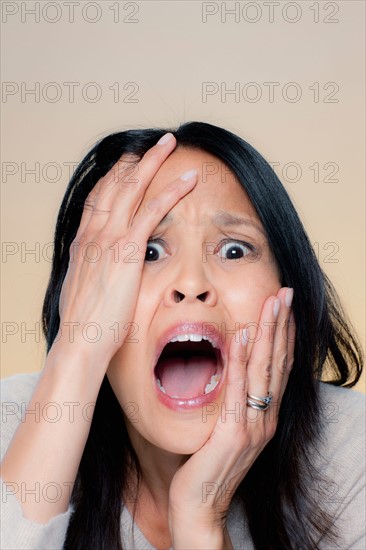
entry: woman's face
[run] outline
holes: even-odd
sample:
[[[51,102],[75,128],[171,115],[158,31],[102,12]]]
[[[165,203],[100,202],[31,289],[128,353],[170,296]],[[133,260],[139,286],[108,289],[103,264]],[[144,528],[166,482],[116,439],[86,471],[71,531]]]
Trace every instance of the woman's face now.
[[[107,376],[125,414],[130,436],[137,442],[140,438],[164,450],[181,454],[190,454],[196,451],[207,441],[224,406],[226,373],[228,366],[228,350],[235,331],[248,325],[251,341],[258,337],[256,329],[264,301],[281,287],[278,268],[269,251],[264,230],[246,193],[227,167],[215,157],[203,151],[178,148],[167,159],[156,174],[147,190],[140,208],[172,181],[191,168],[198,168],[198,181],[195,187],[170,210],[170,218],[157,227],[150,238],[160,240],[154,243],[149,241],[133,323],[130,335],[112,359],[107,372]],[[174,337],[185,339],[188,333],[190,340],[199,340],[205,336],[220,347],[220,353],[214,350],[209,340],[167,343]],[[230,224],[228,214],[245,219],[242,223]],[[218,386],[209,392],[218,378]],[[157,377],[165,390],[160,390]],[[261,337],[267,337],[263,330]],[[252,349],[249,341],[248,352]]]

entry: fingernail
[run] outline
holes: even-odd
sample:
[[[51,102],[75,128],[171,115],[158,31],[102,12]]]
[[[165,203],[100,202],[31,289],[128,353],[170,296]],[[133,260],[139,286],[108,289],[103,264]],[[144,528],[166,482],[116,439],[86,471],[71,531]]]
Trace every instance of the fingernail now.
[[[280,299],[278,298],[275,299],[273,306],[273,312],[275,317],[277,317],[279,312],[280,306]]]
[[[249,339],[248,330],[249,329],[245,328],[242,331],[242,345],[245,346],[247,345]]]
[[[287,307],[290,307],[292,303],[294,292],[293,288],[288,288],[288,289],[285,296],[285,302]]]
[[[197,169],[191,169],[180,176],[180,179],[187,181],[196,176],[198,172]]]
[[[163,145],[167,143],[169,141],[174,137],[172,133],[167,133],[161,137],[157,143],[159,145]]]

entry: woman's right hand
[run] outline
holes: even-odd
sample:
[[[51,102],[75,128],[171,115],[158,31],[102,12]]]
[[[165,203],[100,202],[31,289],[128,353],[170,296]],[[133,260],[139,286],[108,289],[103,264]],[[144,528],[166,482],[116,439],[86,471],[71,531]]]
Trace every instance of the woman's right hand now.
[[[166,144],[152,146],[137,165],[137,170],[131,170],[131,162],[137,160],[126,153],[96,185],[87,198],[78,231],[70,248],[69,268],[63,283],[59,306],[60,330],[47,356],[44,367],[27,406],[30,412],[18,425],[2,461],[1,479],[13,487],[40,487],[40,498],[21,500],[21,495],[16,494],[26,518],[39,523],[46,523],[52,518],[68,509],[71,494],[90,429],[92,413],[91,406],[95,403],[110,360],[127,336],[125,326],[133,320],[148,239],[163,217],[196,184],[196,175],[187,180],[177,179],[140,208],[146,190],[161,165],[177,145],[173,136]],[[46,414],[35,415],[34,410],[47,411],[50,404],[58,406],[58,420],[49,422]],[[60,488],[60,497],[50,502],[44,489],[51,483]],[[92,343],[92,326],[87,323],[94,323],[101,332],[101,337]],[[115,338],[115,326],[120,326],[119,339]],[[89,260],[98,252],[97,261]],[[72,339],[70,327],[75,327]],[[89,325],[89,330],[85,339],[85,331]],[[93,366],[93,376],[88,370]]]
[[[141,279],[148,239],[161,220],[176,203],[193,188],[197,180],[196,173],[185,180],[180,178],[173,182],[139,209],[146,190],[157,171],[176,146],[176,138],[171,134],[165,134],[171,138],[150,148],[138,163],[134,155],[126,153],[121,158],[104,177],[99,180],[86,199],[78,231],[70,247],[69,267],[63,283],[59,304],[60,328],[55,340],[59,351],[69,342],[76,342],[94,360],[103,364],[106,369],[110,360],[127,337],[133,320]]]

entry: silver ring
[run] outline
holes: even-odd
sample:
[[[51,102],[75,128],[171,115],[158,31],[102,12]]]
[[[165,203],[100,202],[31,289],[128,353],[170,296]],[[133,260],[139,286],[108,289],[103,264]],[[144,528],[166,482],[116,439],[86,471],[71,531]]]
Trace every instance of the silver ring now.
[[[258,402],[263,403],[266,405],[270,405],[273,399],[273,395],[272,392],[269,391],[266,397],[259,397],[248,394],[247,397]]]
[[[265,411],[269,408],[269,404],[261,404],[257,402],[250,400],[252,399],[247,399],[247,404],[248,406],[257,410]]]

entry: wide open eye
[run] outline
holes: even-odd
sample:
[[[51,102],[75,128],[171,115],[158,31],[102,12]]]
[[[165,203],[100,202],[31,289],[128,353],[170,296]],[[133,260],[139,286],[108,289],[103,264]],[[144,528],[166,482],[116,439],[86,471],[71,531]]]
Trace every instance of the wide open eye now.
[[[254,247],[248,243],[242,241],[236,240],[228,239],[222,242],[218,253],[217,254],[225,260],[229,259],[230,260],[234,260],[239,259],[251,254],[255,251]]]
[[[145,261],[149,262],[153,262],[163,258],[162,257],[166,257],[167,255],[164,249],[164,244],[162,240],[160,239],[152,239],[154,240],[149,240],[147,244],[147,248],[145,256]]]

